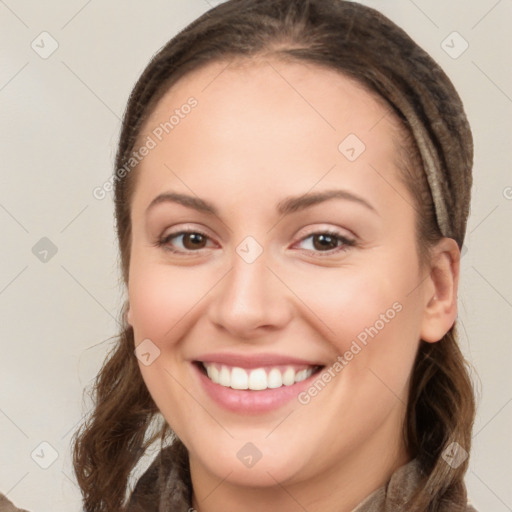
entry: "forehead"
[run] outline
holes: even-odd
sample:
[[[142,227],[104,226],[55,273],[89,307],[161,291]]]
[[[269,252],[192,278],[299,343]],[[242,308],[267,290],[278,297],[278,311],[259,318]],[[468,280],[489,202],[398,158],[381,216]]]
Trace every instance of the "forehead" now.
[[[255,60],[222,61],[211,63],[187,74],[166,91],[151,112],[141,131],[139,141],[154,139],[155,146],[139,165],[140,178],[147,197],[172,184],[173,188],[191,188],[202,195],[212,192],[208,185],[217,185],[216,194],[222,193],[224,184],[233,193],[233,182],[259,191],[265,186],[273,193],[284,191],[297,194],[309,190],[317,183],[323,188],[338,186],[342,182],[378,197],[377,202],[393,201],[389,191],[383,191],[383,176],[393,181],[398,157],[396,141],[399,123],[384,100],[369,92],[355,80],[336,71],[307,63],[260,58]],[[195,106],[190,109],[191,97]]]
[[[230,105],[243,108],[241,115],[252,105],[259,104],[278,108],[282,117],[286,112],[286,105],[305,115],[316,113],[316,121],[323,120],[325,126],[335,131],[341,108],[350,116],[354,127],[358,126],[357,120],[363,121],[362,127],[368,129],[364,122],[366,117],[376,118],[379,122],[385,115],[389,124],[395,129],[400,129],[401,125],[395,115],[391,115],[388,103],[381,97],[353,77],[334,69],[314,63],[274,57],[257,56],[248,58],[236,57],[231,60],[213,61],[187,73],[169,88],[161,94],[159,101],[152,108],[144,127],[147,131],[148,124],[153,124],[192,96],[203,99],[202,110],[206,112],[205,107],[221,106],[225,108]]]

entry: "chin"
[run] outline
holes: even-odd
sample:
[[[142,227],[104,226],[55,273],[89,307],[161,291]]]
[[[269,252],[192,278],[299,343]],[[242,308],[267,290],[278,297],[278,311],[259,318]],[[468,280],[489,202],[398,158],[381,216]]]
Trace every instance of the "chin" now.
[[[260,488],[273,487],[278,483],[283,483],[291,481],[299,481],[306,468],[304,466],[306,458],[298,451],[297,447],[284,447],[279,452],[273,451],[273,446],[261,446],[257,448],[255,444],[232,441],[224,446],[217,443],[215,447],[197,447],[201,456],[195,460],[217,480],[222,480],[238,486]],[[189,449],[192,468],[194,456],[193,452]],[[307,478],[306,474],[301,478]]]

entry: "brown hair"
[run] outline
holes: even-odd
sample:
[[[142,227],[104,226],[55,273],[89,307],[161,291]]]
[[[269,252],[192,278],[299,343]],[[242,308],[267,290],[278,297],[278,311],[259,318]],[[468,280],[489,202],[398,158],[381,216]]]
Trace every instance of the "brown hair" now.
[[[129,159],[144,122],[162,95],[184,75],[210,62],[266,56],[316,64],[339,72],[356,80],[377,97],[384,100],[402,127],[397,140],[401,157],[400,176],[413,196],[416,213],[418,252],[421,261],[428,261],[429,248],[444,235],[455,239],[461,249],[469,210],[473,150],[471,134],[460,99],[445,73],[406,33],[380,13],[362,5],[341,0],[230,0],[201,16],[168,42],[152,59],[132,90],[124,117],[114,173],[117,230],[124,283],[128,282],[131,236],[130,205],[137,173],[119,173]],[[87,512],[120,511],[125,507],[131,473],[147,448],[160,436],[163,441],[171,431],[165,423],[159,432],[154,426],[159,413],[142,379],[134,353],[133,329],[125,321],[125,305],[122,331],[112,352],[97,377],[94,388],[95,409],[75,436],[74,467]],[[420,462],[425,476],[406,510],[436,512],[448,505],[450,511],[466,510],[466,492],[463,480],[468,461],[453,469],[442,458],[443,450],[454,441],[469,452],[475,411],[474,396],[467,365],[458,348],[455,324],[439,343],[421,342],[413,370],[403,434],[406,447]],[[426,179],[426,164],[435,166],[441,178],[434,204],[431,182]],[[449,224],[441,233],[437,204],[440,196],[449,213]],[[180,464],[186,466],[186,452],[183,448]]]

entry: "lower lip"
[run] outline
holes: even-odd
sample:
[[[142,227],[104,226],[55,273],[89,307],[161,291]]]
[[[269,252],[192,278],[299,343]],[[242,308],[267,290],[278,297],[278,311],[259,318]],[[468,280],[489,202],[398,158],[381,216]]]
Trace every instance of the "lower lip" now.
[[[282,386],[278,388],[255,391],[249,390],[237,390],[227,387],[215,383],[206,376],[196,364],[191,364],[199,377],[201,383],[207,394],[218,404],[224,408],[233,412],[247,414],[257,414],[272,411],[278,409],[295,398],[311,384],[317,377],[319,372],[315,373],[308,378],[302,381],[289,386]]]

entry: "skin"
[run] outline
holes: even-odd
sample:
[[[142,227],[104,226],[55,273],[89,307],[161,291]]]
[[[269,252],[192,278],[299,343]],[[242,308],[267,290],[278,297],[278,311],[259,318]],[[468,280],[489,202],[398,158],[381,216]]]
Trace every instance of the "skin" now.
[[[401,435],[411,371],[420,341],[438,342],[456,320],[459,252],[455,241],[445,238],[435,247],[426,268],[421,268],[415,244],[415,214],[412,197],[397,176],[397,124],[384,105],[355,82],[333,71],[299,63],[263,59],[246,62],[211,64],[185,76],[162,97],[141,131],[140,142],[193,95],[199,104],[140,162],[131,206],[132,230],[128,322],[133,326],[136,345],[149,337],[161,354],[150,366],[140,365],[141,373],[161,413],[189,450],[195,509],[201,512],[239,511],[350,511],[387,480],[396,469],[410,460]],[[191,362],[207,352],[266,353],[290,355],[329,365],[349,349],[353,340],[398,301],[403,309],[305,406],[294,400],[273,412],[249,416],[230,412],[213,402],[200,386]],[[353,200],[332,199],[281,217],[275,207],[287,197],[341,188],[365,199],[375,211]],[[202,212],[168,201],[145,211],[155,196],[170,190],[207,200],[217,208],[218,216]],[[366,150],[352,163],[337,149],[341,141],[351,132],[365,142]],[[356,241],[354,245],[326,251],[314,235],[327,229]],[[183,228],[208,235],[202,249],[179,235],[158,248],[157,239]],[[236,253],[237,246],[250,234],[264,252],[250,265]],[[242,464],[236,454],[249,441],[263,454],[251,469]],[[183,252],[170,253],[169,246]]]

